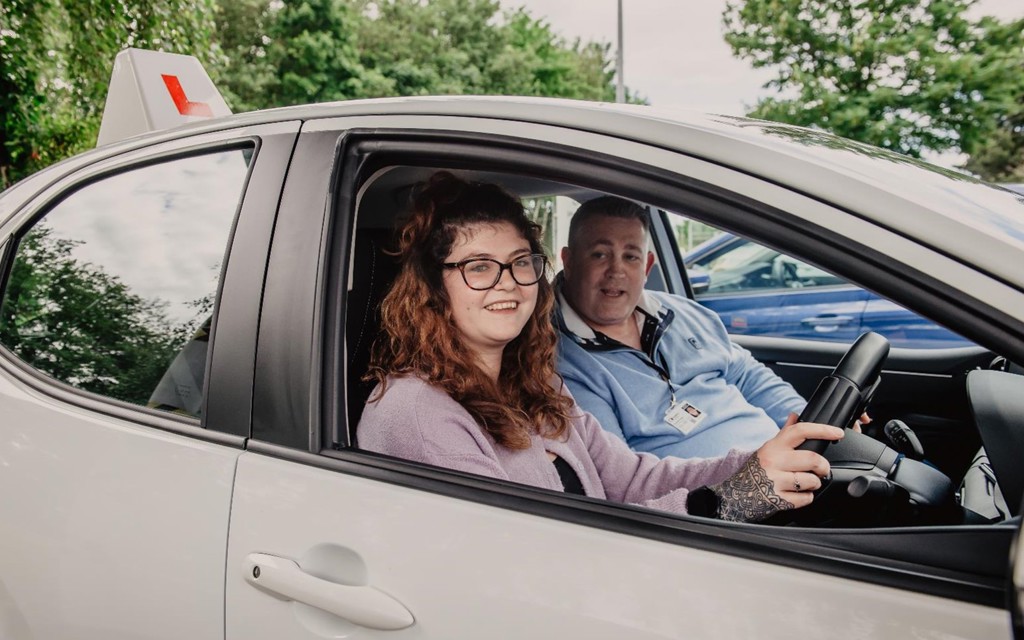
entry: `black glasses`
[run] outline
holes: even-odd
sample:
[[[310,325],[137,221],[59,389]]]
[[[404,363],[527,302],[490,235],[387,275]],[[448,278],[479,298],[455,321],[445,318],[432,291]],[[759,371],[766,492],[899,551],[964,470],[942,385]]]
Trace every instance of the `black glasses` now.
[[[535,284],[544,276],[547,259],[543,254],[528,254],[516,258],[511,262],[503,263],[496,260],[483,258],[471,258],[457,262],[441,263],[446,268],[458,268],[467,286],[475,290],[486,290],[492,288],[499,282],[504,271],[508,270],[511,274],[514,281],[521,286],[526,286]]]

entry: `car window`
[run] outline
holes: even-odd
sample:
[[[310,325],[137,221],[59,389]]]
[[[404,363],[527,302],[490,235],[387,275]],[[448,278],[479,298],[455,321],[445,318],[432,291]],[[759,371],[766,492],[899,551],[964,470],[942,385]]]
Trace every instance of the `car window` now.
[[[958,335],[886,299],[852,285],[825,270],[771,248],[680,215],[669,215],[697,301],[718,313],[730,334],[798,338],[851,343],[865,331],[874,331],[886,337],[893,346],[908,348],[937,348],[967,346],[973,344]]]
[[[708,286],[697,296],[754,290],[797,289],[809,287],[832,286],[845,284],[842,280],[814,266],[753,242],[724,233],[715,236],[706,243],[710,250],[701,251],[699,246],[693,253],[697,258],[687,261],[687,269],[698,269],[708,275]]]
[[[343,352],[347,358],[342,368],[332,354],[331,360],[344,374],[326,379],[322,392],[332,405],[324,415],[340,416],[322,431],[333,440],[320,450],[324,456],[373,465],[374,473],[384,468],[404,482],[427,477],[413,474],[431,474],[431,489],[455,491],[455,483],[446,473],[454,467],[441,460],[427,463],[432,469],[417,465],[412,472],[396,458],[422,463],[423,459],[405,451],[392,453],[376,448],[380,440],[369,440],[357,427],[365,411],[374,383],[365,379],[371,345],[379,335],[381,323],[378,306],[398,271],[393,250],[388,249],[396,227],[408,213],[409,201],[403,194],[414,193],[418,185],[437,170],[411,161],[408,166],[392,166],[374,173],[367,171],[367,182],[359,184],[360,199],[356,207],[353,237],[345,238],[352,253],[343,264],[348,266],[348,271],[337,275],[338,282],[347,282],[348,288],[327,286],[326,291],[344,292],[343,303],[329,302],[331,308],[344,310],[346,315],[331,322],[336,326],[342,325],[344,348],[328,350],[331,354]],[[701,303],[707,304],[714,299],[754,298],[781,293],[782,297],[820,291],[844,291],[848,296],[848,312],[835,307],[830,310],[797,308],[798,320],[813,318],[813,322],[801,325],[806,341],[788,340],[783,343],[786,356],[795,355],[791,363],[772,358],[767,346],[759,355],[754,349],[760,344],[778,348],[774,341],[746,341],[752,354],[774,369],[806,398],[811,395],[825,373],[832,369],[841,352],[836,345],[823,345],[821,341],[855,340],[860,333],[861,317],[869,304],[869,292],[851,285],[808,263],[796,264],[798,278],[837,285],[754,289],[735,295],[702,296]],[[944,419],[945,407],[936,408],[936,397],[956,406],[951,413],[956,416],[964,415],[959,395],[950,391],[954,384],[930,372],[956,368],[944,366],[947,357],[938,352],[934,357],[943,359],[932,365],[933,354],[916,355],[909,362],[913,369],[891,377],[879,390],[870,409],[876,425],[865,427],[866,437],[886,438],[881,429],[892,418],[905,419],[908,427],[915,428],[926,448],[926,460],[955,481],[964,476],[962,465],[949,463],[945,454],[952,449],[968,451],[968,457],[978,450],[978,442],[964,444],[949,435],[949,431],[973,429],[971,425],[961,425],[956,419]],[[524,171],[521,176],[503,167],[493,170],[461,170],[468,179],[483,182],[497,182],[522,198],[536,221],[543,223],[548,250],[565,242],[559,237],[565,232],[576,206],[557,207],[557,201],[564,198],[570,206],[607,193],[635,193],[622,184],[582,183],[590,188],[560,183],[557,177],[544,178],[543,171]],[[707,227],[701,232],[695,223],[686,234],[674,234],[659,210],[652,224],[652,242],[670,276],[669,284],[673,292],[681,293],[679,270],[684,261],[677,259],[706,241],[721,235],[721,230]],[[904,521],[890,524],[873,505],[854,513],[865,518],[856,525],[864,528],[843,541],[840,546],[877,556],[879,566],[887,566],[890,558],[904,561],[905,548],[894,551],[888,541],[889,527],[903,527]],[[813,525],[775,528],[764,524],[752,532],[773,544],[775,538],[791,538],[818,543],[820,534]],[[759,257],[770,261],[783,255],[776,250],[740,239],[736,249],[724,257],[721,262],[741,265]],[[943,541],[918,544],[915,537],[914,553],[920,562],[941,567],[949,555]],[[591,403],[605,401],[610,396],[603,389],[616,386],[597,371],[580,370],[579,377],[583,386],[591,380],[600,392],[589,394]],[[720,311],[719,315],[733,314],[726,324],[735,335],[749,328],[758,329],[753,316],[733,311]],[[472,480],[460,475],[457,480],[459,490],[471,486],[481,490],[476,499],[490,503],[493,484],[474,486]],[[558,518],[573,520],[571,502],[557,503]],[[973,541],[953,545],[965,551],[984,546],[984,542]],[[555,194],[556,206],[537,204],[549,194]],[[837,506],[834,512],[853,519],[854,511]],[[427,402],[412,407],[417,416],[425,416]],[[675,202],[680,209],[692,205],[684,194]],[[832,505],[825,507],[830,524],[839,521],[832,513]],[[916,368],[922,361],[929,364],[921,367],[922,376],[915,376]],[[990,572],[998,576],[1003,570],[1000,564]],[[503,487],[501,491],[518,491],[518,487]],[[385,156],[376,162],[392,161],[393,156]],[[265,300],[264,308],[277,308]],[[745,328],[741,322],[744,318],[751,322]],[[1002,564],[999,554],[992,554],[995,560]],[[872,296],[875,303],[888,302]],[[526,501],[532,500],[532,495],[524,493]],[[664,415],[662,409],[651,415]],[[337,393],[343,384],[345,393]],[[889,331],[894,338],[899,331]],[[404,437],[395,441],[409,442]],[[319,231],[321,226],[309,225]],[[305,441],[296,446],[306,447]]]
[[[203,382],[212,313],[227,242],[248,170],[251,151],[235,149],[182,158],[125,171],[93,182],[64,197],[21,235],[0,309],[0,343],[41,372],[77,388],[122,401],[198,416],[201,410]]]

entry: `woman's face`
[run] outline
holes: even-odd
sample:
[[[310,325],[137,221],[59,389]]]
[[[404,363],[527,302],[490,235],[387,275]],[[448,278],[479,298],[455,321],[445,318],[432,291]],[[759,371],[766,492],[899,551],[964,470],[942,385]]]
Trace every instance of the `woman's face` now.
[[[537,284],[522,286],[515,282],[509,270],[504,270],[497,284],[487,290],[474,290],[468,286],[458,268],[444,269],[443,280],[449,299],[454,323],[465,345],[479,356],[501,352],[507,344],[518,336],[534,311],[538,293]],[[508,222],[468,224],[458,232],[446,262],[455,263],[471,258],[489,258],[505,264],[532,253],[529,242]]]

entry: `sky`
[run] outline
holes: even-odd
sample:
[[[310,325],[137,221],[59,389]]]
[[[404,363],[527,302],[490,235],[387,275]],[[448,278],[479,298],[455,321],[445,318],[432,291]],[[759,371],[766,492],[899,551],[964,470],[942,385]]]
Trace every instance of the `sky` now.
[[[748,62],[734,58],[722,35],[721,17],[726,0],[623,0],[624,28],[624,76],[626,86],[658,107],[685,108],[730,115],[743,115],[763,96],[770,95],[760,87],[771,77],[771,71],[752,69]],[[526,7],[534,18],[545,18],[555,32],[570,41],[578,38],[612,43],[614,51],[617,34],[617,0],[500,0],[504,8]],[[1024,3],[1020,0],[981,0],[975,13],[992,15],[1008,20],[1024,17]]]

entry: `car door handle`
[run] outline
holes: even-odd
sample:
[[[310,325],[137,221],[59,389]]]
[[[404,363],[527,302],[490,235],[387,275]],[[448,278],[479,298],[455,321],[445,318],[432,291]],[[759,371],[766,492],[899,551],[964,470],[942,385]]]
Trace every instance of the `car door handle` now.
[[[847,315],[832,315],[824,314],[822,315],[806,318],[801,321],[803,325],[814,327],[837,327],[847,325],[854,321],[854,317]]]
[[[312,606],[364,627],[385,630],[398,630],[411,626],[415,620],[410,611],[394,598],[370,586],[353,586],[334,583],[308,574],[295,562],[285,558],[261,553],[251,553],[244,559],[243,568],[246,581],[253,585],[278,597]]]

